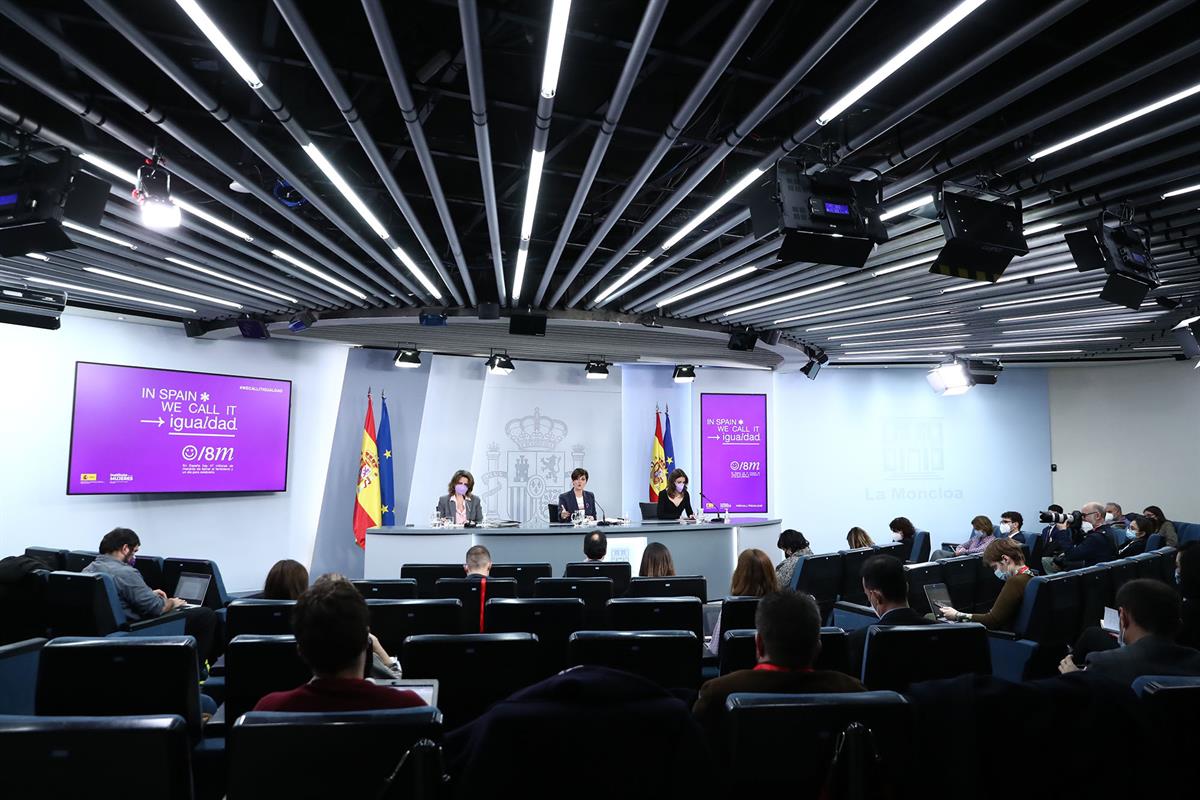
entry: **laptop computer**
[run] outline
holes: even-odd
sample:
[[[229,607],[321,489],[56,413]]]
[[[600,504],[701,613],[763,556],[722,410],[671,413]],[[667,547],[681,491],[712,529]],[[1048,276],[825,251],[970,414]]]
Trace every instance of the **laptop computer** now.
[[[203,605],[212,577],[208,574],[183,572],[180,575],[174,595],[185,601],[188,607],[195,607]]]
[[[409,690],[417,694],[430,707],[437,705],[439,683],[437,679],[380,679],[370,678],[371,682],[381,686],[386,686],[399,690]]]
[[[932,583],[924,586],[924,591],[931,610],[939,619],[943,619],[940,609],[944,607],[953,607],[947,587],[945,583]]]

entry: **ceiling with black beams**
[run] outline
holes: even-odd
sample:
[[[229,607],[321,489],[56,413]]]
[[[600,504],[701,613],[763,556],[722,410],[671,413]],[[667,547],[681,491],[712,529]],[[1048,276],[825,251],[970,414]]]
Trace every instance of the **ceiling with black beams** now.
[[[541,310],[551,317],[548,336],[636,330],[639,337],[679,335],[681,355],[698,332],[781,331],[783,345],[823,349],[835,364],[924,364],[952,354],[1000,357],[1005,363],[1174,357],[1179,351],[1169,330],[1200,310],[1200,8],[1189,0],[1158,0],[1122,5],[1089,0],[734,1],[413,0],[409,2],[296,0],[0,0],[0,162],[9,163],[22,151],[47,161],[69,150],[113,185],[100,232],[70,231],[76,249],[0,259],[0,278],[65,289],[72,305],[228,326],[243,315],[283,323],[306,308],[321,317],[304,335],[378,347],[430,310],[464,325],[482,303],[500,303],[503,314]],[[862,269],[778,260],[779,235],[754,238],[743,191],[782,158],[882,179],[889,240],[875,249]],[[945,181],[1020,197],[1030,253],[1013,261],[995,285],[929,273],[929,264],[945,241],[938,223],[904,210]],[[1148,230],[1162,283],[1136,312],[1098,299],[1104,275],[1077,271],[1063,239],[1107,209],[1123,209]],[[158,231],[143,227],[130,193],[136,169],[155,147],[164,157],[183,225]],[[861,96],[836,102],[883,67],[895,68]],[[434,347],[469,348],[469,340],[441,333]],[[616,346],[608,332],[579,351]],[[754,367],[777,362],[728,353]]]

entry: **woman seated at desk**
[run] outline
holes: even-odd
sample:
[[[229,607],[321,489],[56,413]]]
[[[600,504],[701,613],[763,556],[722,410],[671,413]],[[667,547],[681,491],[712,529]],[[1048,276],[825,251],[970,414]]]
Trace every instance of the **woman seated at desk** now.
[[[585,490],[589,477],[587,470],[582,468],[577,468],[571,473],[572,489],[559,495],[559,520],[564,521],[570,520],[574,511],[583,511],[586,518],[596,519],[596,507],[594,494]]]
[[[688,479],[686,473],[681,469],[677,468],[669,474],[667,490],[658,495],[657,516],[658,520],[676,520],[682,517],[694,520],[695,516],[690,500],[690,496],[687,489]]]
[[[472,523],[476,525],[482,525],[484,518],[481,499],[473,494],[474,482],[472,474],[466,470],[457,470],[449,482],[448,494],[439,498],[437,509],[438,516],[443,519],[447,519],[456,524]]]

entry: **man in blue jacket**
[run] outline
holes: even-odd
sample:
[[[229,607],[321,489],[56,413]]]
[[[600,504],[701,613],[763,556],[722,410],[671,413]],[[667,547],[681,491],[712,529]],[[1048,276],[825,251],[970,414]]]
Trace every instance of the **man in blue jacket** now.
[[[1081,508],[1084,536],[1078,543],[1065,549],[1063,553],[1055,558],[1053,564],[1057,571],[1082,567],[1088,567],[1117,558],[1117,552],[1114,546],[1111,528],[1105,524],[1105,505],[1092,500]]]

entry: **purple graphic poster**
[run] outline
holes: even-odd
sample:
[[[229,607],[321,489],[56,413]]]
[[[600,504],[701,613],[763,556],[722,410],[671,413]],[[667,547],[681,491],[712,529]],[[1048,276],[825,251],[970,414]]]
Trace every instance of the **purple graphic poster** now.
[[[767,403],[765,394],[723,394],[701,393],[701,488],[707,497],[702,504],[703,511],[709,513],[725,510],[734,513],[765,513],[767,509]]]
[[[67,494],[234,492],[286,491],[291,381],[77,362]]]

